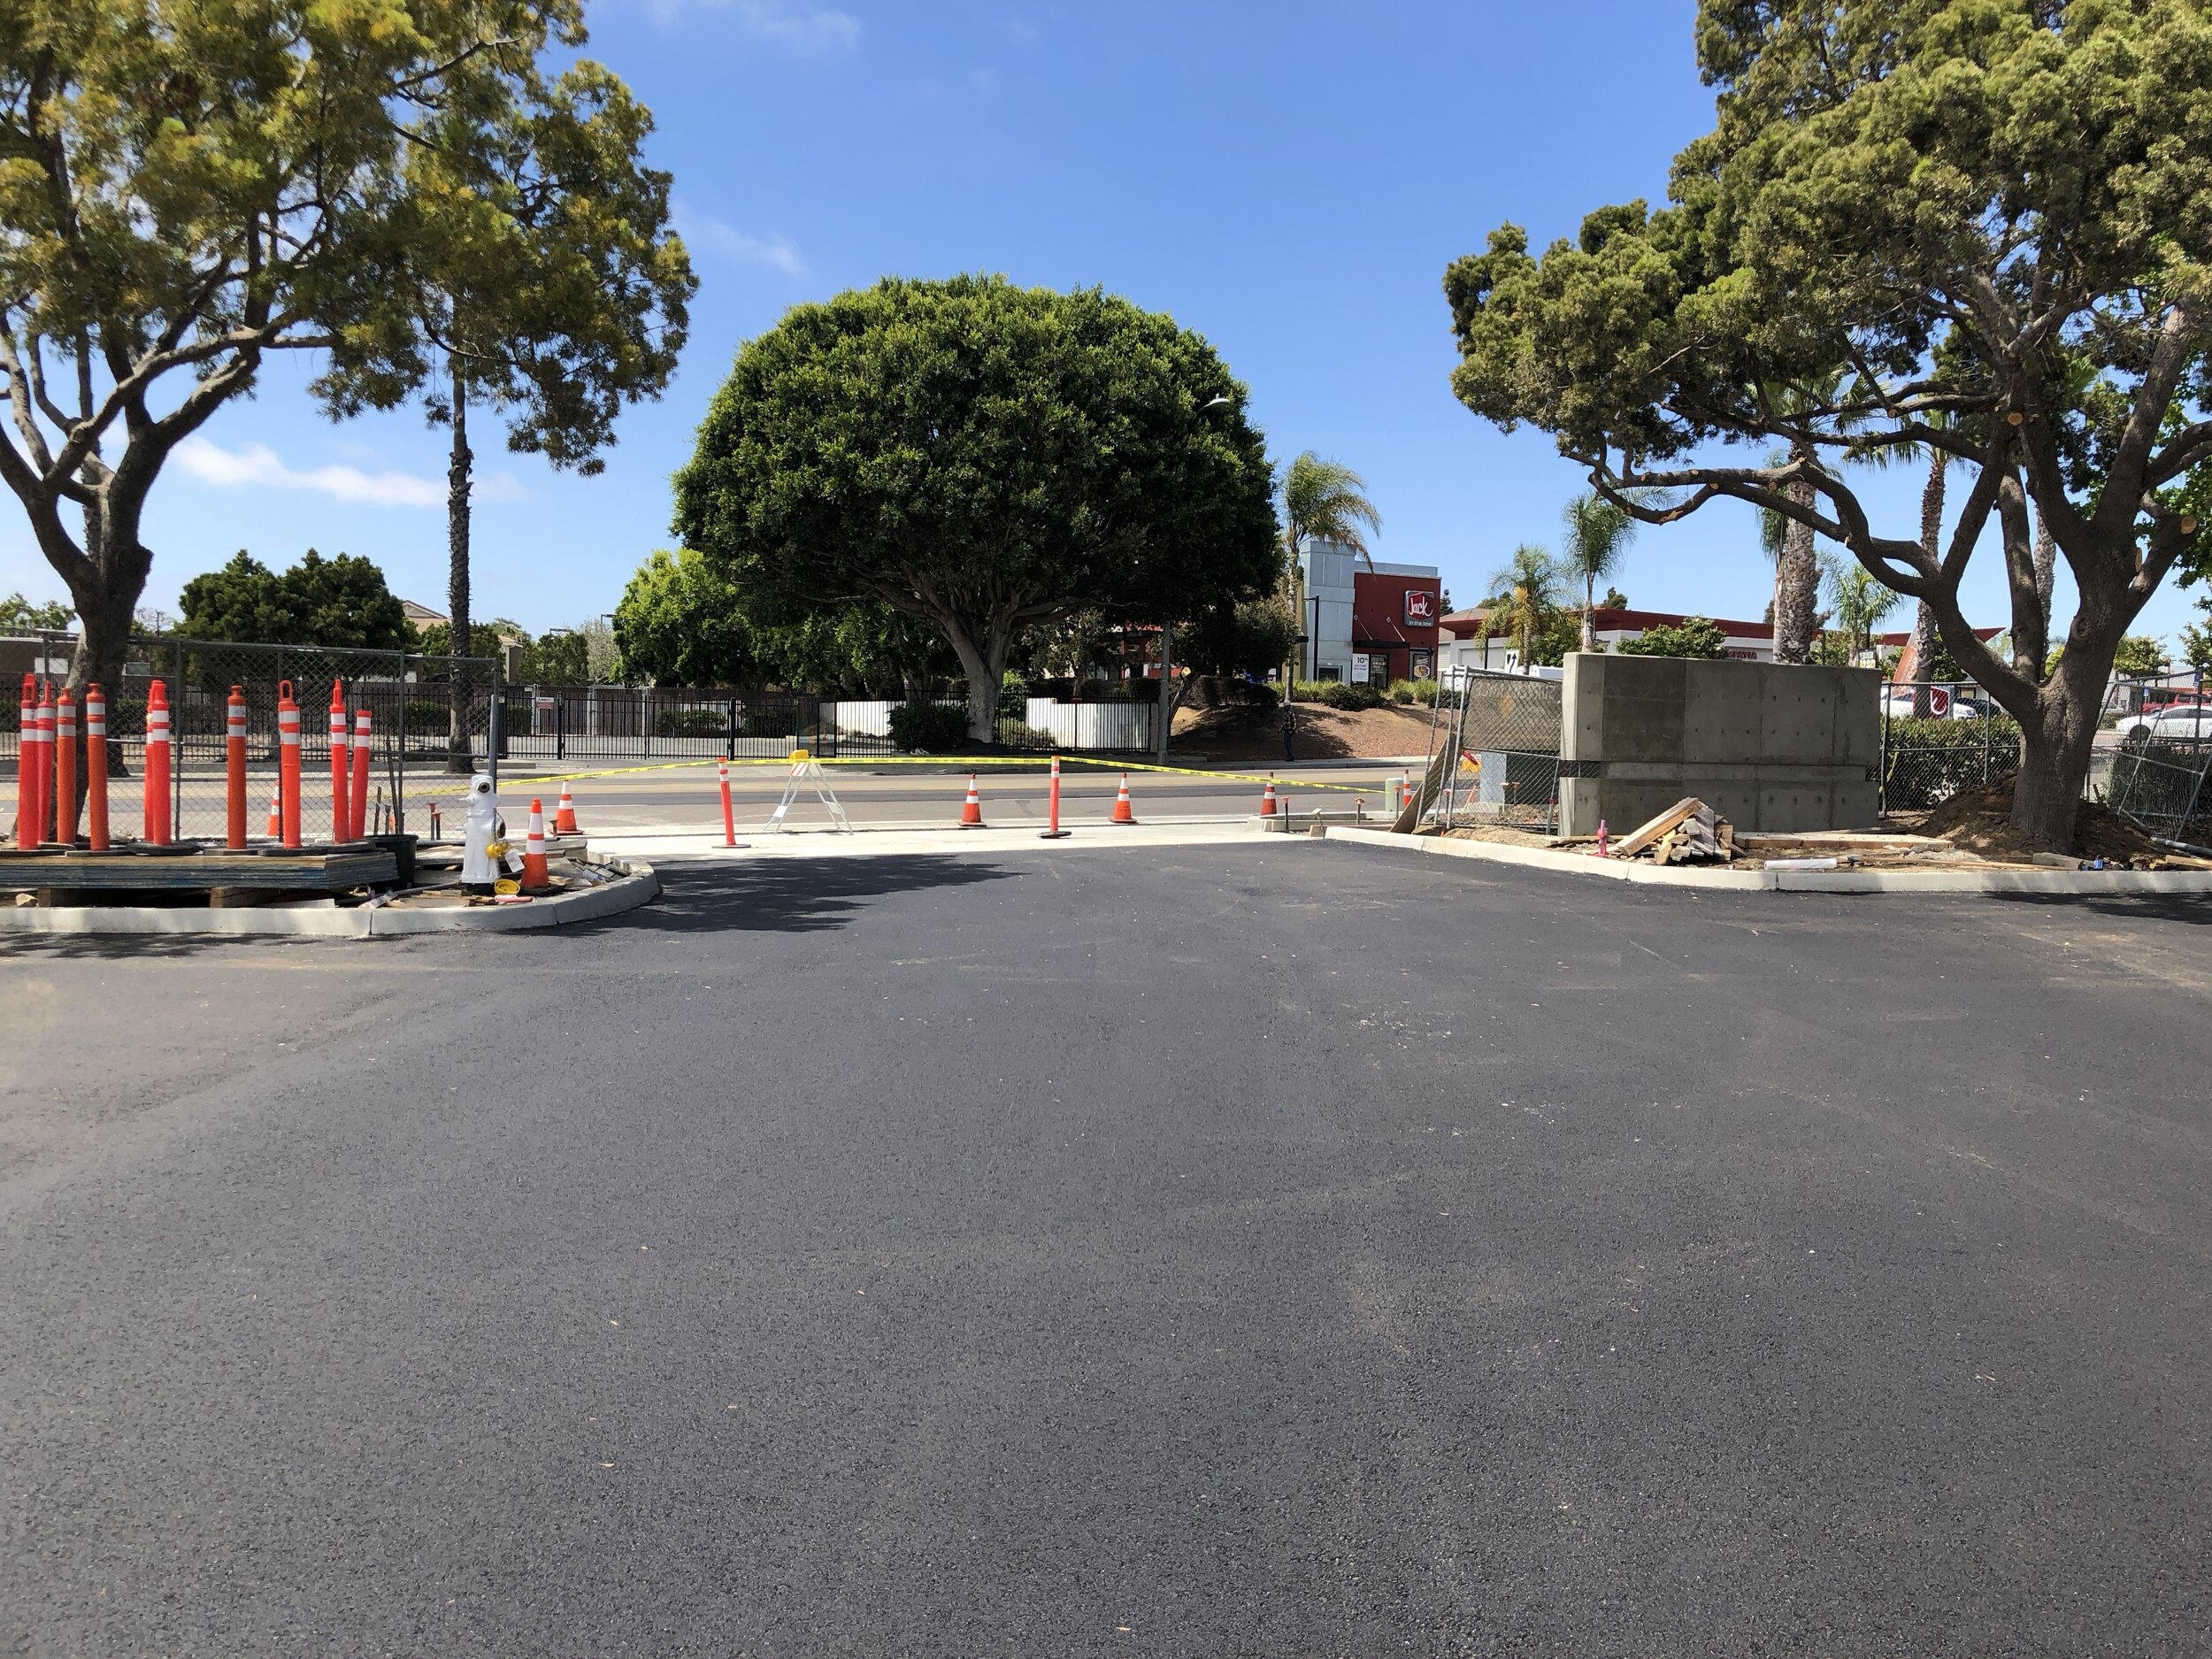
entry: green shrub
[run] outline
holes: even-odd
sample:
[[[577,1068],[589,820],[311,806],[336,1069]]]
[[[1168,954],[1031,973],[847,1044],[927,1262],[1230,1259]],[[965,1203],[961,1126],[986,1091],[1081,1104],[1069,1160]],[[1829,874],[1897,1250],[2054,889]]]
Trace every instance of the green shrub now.
[[[1392,703],[1401,706],[1410,706],[1415,701],[1414,683],[1410,680],[1400,679],[1391,681],[1386,689],[1386,695]]]
[[[1433,679],[1423,678],[1410,681],[1413,703],[1423,707],[1433,706],[1438,700],[1440,688],[1437,681]]]
[[[1002,673],[996,714],[999,721],[1025,719],[1027,703],[1031,694],[1028,680],[1019,672],[1010,669]]]
[[[888,718],[889,734],[895,746],[903,752],[917,753],[957,754],[970,743],[966,707],[930,703],[906,703],[891,708]]]
[[[1371,686],[1343,683],[1328,683],[1321,688],[1318,700],[1330,708],[1348,711],[1377,709],[1384,706],[1386,699],[1383,691]]]
[[[422,698],[408,699],[403,706],[402,718],[405,733],[411,736],[443,735],[448,732],[449,722],[449,706],[444,701]]]
[[[1032,726],[1020,719],[1004,718],[997,723],[995,730],[996,741],[1006,747],[1048,750],[1053,749],[1058,741],[1050,732]]]
[[[656,712],[653,729],[654,736],[672,738],[718,738],[726,735],[729,724],[727,709],[692,707],[688,708],[664,708]],[[761,733],[764,735],[778,735],[785,733]]]
[[[1637,639],[1623,641],[1617,649],[1620,654],[1715,660],[1726,658],[1725,634],[1717,624],[1703,617],[1689,616],[1679,626],[1661,624],[1647,630]]]

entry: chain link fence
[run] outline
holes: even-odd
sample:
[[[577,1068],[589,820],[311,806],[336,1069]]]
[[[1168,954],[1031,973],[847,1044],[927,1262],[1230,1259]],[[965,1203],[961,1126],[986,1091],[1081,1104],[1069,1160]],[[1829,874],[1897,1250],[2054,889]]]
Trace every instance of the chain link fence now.
[[[2154,835],[2194,846],[2212,845],[2212,787],[2208,787],[2208,773],[2212,772],[2212,695],[2208,695],[2203,671],[2189,670],[2153,676],[2116,678],[2108,691],[2101,726],[2116,738],[2104,786],[2107,804]]]
[[[1931,810],[1960,790],[1980,787],[2017,769],[2022,735],[2016,723],[1971,682],[1884,682],[1880,732],[1879,809],[1882,814]]]
[[[1558,680],[1457,668],[1447,670],[1432,721],[1431,763],[1440,745],[1454,757],[1448,769],[1448,785],[1429,809],[1428,819],[1447,828],[1488,823],[1554,834],[1557,830],[1563,686]]]
[[[329,713],[334,681],[342,681],[349,718],[364,709],[373,717],[371,803],[364,820],[370,832],[431,833],[426,808],[439,796],[457,800],[465,791],[462,771],[490,763],[501,743],[497,664],[488,659],[436,657],[399,652],[194,641],[166,637],[133,639],[119,683],[104,687],[107,706],[111,816],[119,833],[134,834],[142,818],[146,711],[152,683],[161,681],[172,713],[172,823],[180,840],[221,840],[227,829],[227,695],[237,685],[247,700],[249,833],[263,833],[278,778],[278,706],[280,684],[289,680],[302,715],[302,819],[311,841],[333,823]],[[13,690],[27,672],[58,681],[65,675],[78,643],[69,634],[0,635],[0,764],[19,769],[19,703]],[[461,680],[459,734],[452,732],[454,680]]]

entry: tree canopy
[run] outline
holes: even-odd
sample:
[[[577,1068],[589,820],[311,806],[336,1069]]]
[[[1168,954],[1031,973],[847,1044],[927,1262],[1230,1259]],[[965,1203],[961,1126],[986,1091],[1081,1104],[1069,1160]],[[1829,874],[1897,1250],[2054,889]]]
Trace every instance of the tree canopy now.
[[[658,244],[638,269],[617,215],[548,185],[577,150],[622,151],[643,117],[603,69],[582,60],[550,73],[540,59],[584,44],[581,0],[263,0],[211,6],[187,0],[21,0],[0,9],[0,362],[9,403],[0,473],[22,505],[42,552],[67,584],[86,629],[73,680],[115,676],[152,555],[140,537],[145,499],[169,454],[230,399],[247,393],[272,352],[326,353],[315,392],[331,412],[396,403],[419,387],[437,359],[438,295],[498,288],[529,354],[514,390],[544,417],[519,423],[524,443],[563,459],[573,434],[596,442],[600,411],[574,368],[643,350],[626,320],[681,248]],[[622,291],[579,306],[580,290],[595,283]],[[580,313],[596,319],[588,327],[543,326]],[[534,211],[538,233],[516,240]]]
[[[1103,292],[1016,288],[1001,278],[962,277],[942,281],[895,280],[791,311],[775,328],[745,344],[701,427],[695,457],[677,477],[677,532],[741,594],[746,615],[774,626],[823,607],[872,601],[941,628],[968,679],[972,735],[987,741],[1010,647],[1023,628],[1094,607],[1122,618],[1171,622],[1265,592],[1282,567],[1263,441],[1243,415],[1243,391],[1203,338]]]
[[[1717,88],[1716,127],[1676,157],[1668,207],[1605,206],[1534,258],[1524,230],[1507,224],[1445,280],[1463,355],[1454,388],[1470,409],[1505,426],[1535,424],[1640,519],[1667,523],[1724,495],[1753,503],[1848,549],[1886,588],[1928,603],[1951,656],[2022,725],[2024,746],[2013,822],[2055,846],[2070,841],[2106,676],[2124,629],[2184,552],[2204,544],[2201,472],[2212,449],[2206,350],[2212,339],[2212,27],[2200,0],[1701,0],[1695,37],[1706,79]],[[1952,457],[1970,482],[1947,538],[1927,549],[1909,526],[1880,528],[1847,474],[1852,460],[1915,443]],[[1978,640],[1960,605],[1961,580],[1987,534],[2005,568],[2013,611],[2006,659]],[[2081,602],[2055,671],[2047,674],[2032,518],[2039,517],[2074,574]],[[1637,485],[1674,489],[1663,505],[1631,500]]]
[[[272,571],[242,549],[220,569],[192,579],[183,588],[177,631],[188,639],[385,649],[413,649],[417,641],[400,601],[390,593],[380,568],[369,559],[343,554],[326,559],[311,547],[296,564],[281,572]]]

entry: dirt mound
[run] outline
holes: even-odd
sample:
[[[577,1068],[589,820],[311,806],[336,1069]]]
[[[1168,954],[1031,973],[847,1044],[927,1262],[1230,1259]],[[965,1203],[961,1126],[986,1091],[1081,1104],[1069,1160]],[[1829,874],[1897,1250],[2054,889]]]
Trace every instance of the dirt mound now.
[[[2014,774],[2007,774],[1986,785],[1955,793],[1928,813],[1919,827],[1921,833],[1943,839],[1991,859],[2026,860],[2047,848],[2009,824],[2014,792]],[[2075,854],[2085,858],[2144,860],[2170,856],[2143,831],[2100,803],[2084,802],[2077,817]]]

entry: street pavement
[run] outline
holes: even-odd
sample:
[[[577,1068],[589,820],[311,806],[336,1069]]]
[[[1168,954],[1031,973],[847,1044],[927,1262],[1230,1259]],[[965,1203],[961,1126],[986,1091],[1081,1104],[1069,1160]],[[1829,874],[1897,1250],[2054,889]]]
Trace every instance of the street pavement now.
[[[1237,767],[1230,777],[1138,770],[1127,772],[1135,812],[1141,821],[1247,818],[1256,812],[1263,786],[1249,779],[1276,775],[1281,799],[1299,810],[1379,812],[1389,780],[1405,773],[1407,765],[1377,761],[1361,766]],[[592,836],[632,835],[687,830],[720,832],[720,806],[715,764],[710,762],[657,770],[615,771],[580,779],[572,785],[580,823]],[[828,782],[854,824],[872,827],[951,827],[960,818],[969,774],[932,764],[918,766],[835,765],[825,769]],[[1049,774],[1034,768],[980,773],[979,786],[986,822],[1041,828],[1048,817]],[[1110,816],[1122,772],[1110,765],[1068,763],[1063,771],[1062,805],[1064,821],[1100,823]],[[733,810],[740,831],[763,827],[786,788],[788,767],[781,763],[732,767]],[[501,797],[512,813],[535,795],[551,810],[561,785],[546,778],[511,771],[501,777]],[[821,825],[829,820],[809,784],[790,813],[794,824]],[[464,780],[456,780],[443,803],[449,826],[456,824]]]
[[[0,1652],[42,1655],[2200,1655],[2211,1632],[2212,1125],[2205,1086],[2212,908],[1686,893],[1258,838],[1141,852],[671,864],[654,906],[576,931],[383,941],[11,941],[0,1079]]]

